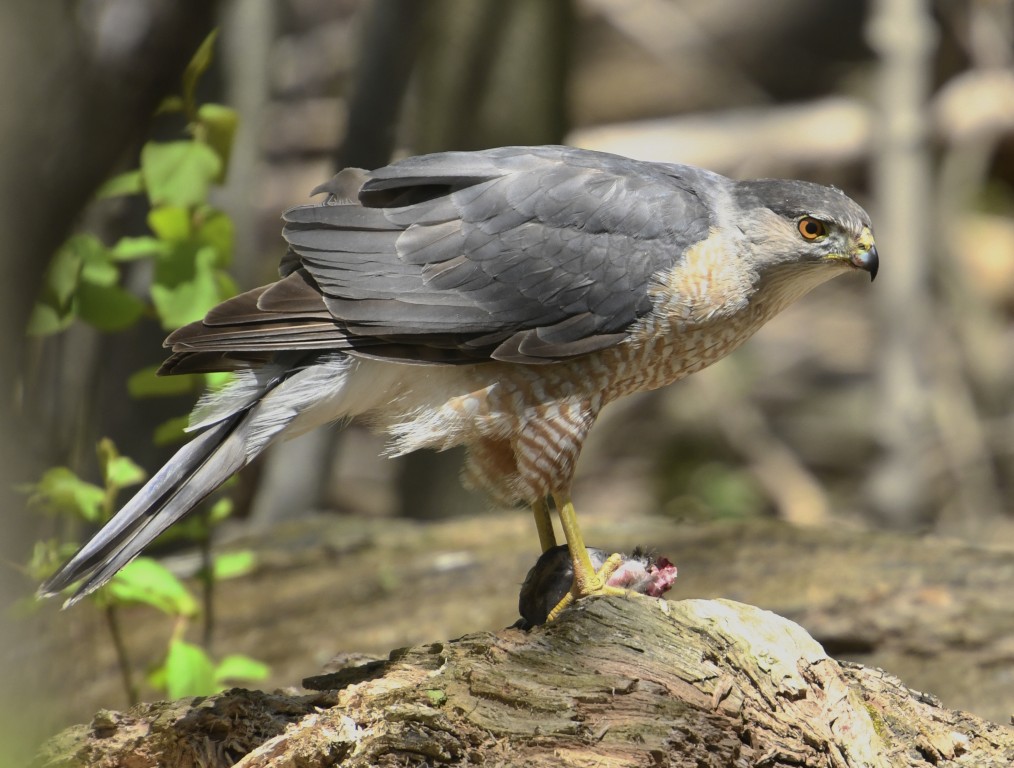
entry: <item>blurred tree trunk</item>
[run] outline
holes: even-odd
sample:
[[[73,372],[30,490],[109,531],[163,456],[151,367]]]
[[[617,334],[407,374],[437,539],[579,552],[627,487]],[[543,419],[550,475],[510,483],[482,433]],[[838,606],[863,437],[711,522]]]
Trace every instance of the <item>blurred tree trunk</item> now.
[[[574,15],[570,0],[517,0],[508,4],[495,0],[436,0],[429,9],[427,38],[421,62],[416,102],[416,152],[477,149],[510,144],[560,143],[567,130],[567,76],[569,71]]]
[[[415,68],[422,36],[421,27],[430,4],[416,0],[374,0],[368,7],[360,42],[359,59],[352,92],[349,101],[349,120],[346,135],[336,156],[335,170],[351,166],[373,169],[389,163],[395,147],[400,117],[411,76]]]
[[[927,0],[876,0],[872,6],[867,37],[880,58],[877,96],[880,124],[876,134],[872,177],[875,196],[878,246],[884,255],[884,268],[878,286],[879,344],[876,437],[882,452],[873,470],[870,486],[872,508],[885,524],[903,528],[924,522],[929,509],[934,435],[930,419],[929,362],[932,311],[928,275],[933,225],[928,215],[932,209],[933,178],[928,144],[930,120],[928,105],[936,32]]]
[[[215,4],[196,0],[157,0],[79,4],[9,0],[0,6],[0,137],[0,238],[5,279],[0,280],[0,325],[3,329],[0,371],[0,505],[7,511],[0,549],[6,573],[0,581],[0,609],[6,617],[13,600],[25,596],[26,584],[10,579],[9,564],[25,563],[38,530],[33,518],[25,512],[24,496],[14,492],[13,485],[37,478],[40,469],[52,460],[52,445],[38,425],[38,414],[22,413],[25,360],[24,328],[45,268],[99,184],[146,131],[156,106],[176,85],[192,53],[210,30]],[[33,690],[34,668],[19,662],[18,648],[31,642],[5,621],[0,624],[0,673],[5,700],[0,701],[0,743],[4,743],[4,757],[17,765],[21,741],[32,738],[39,704],[22,695],[15,703],[6,696]]]
[[[234,249],[237,257],[231,271],[239,286],[246,288],[260,284],[264,277],[262,267],[253,256],[262,250],[258,243],[259,233],[256,193],[262,159],[259,139],[263,116],[269,100],[271,49],[276,33],[278,6],[273,0],[228,0],[222,8],[219,62],[222,73],[223,102],[238,112],[240,123],[231,150],[228,176],[223,187],[213,192],[215,202],[228,212],[234,223]]]
[[[429,4],[420,0],[374,0],[365,6],[357,65],[349,99],[346,135],[335,153],[334,167],[336,171],[346,167],[377,168],[388,163],[394,151],[400,117],[411,75],[415,67],[421,37],[420,24]],[[304,514],[309,509],[333,507],[327,490],[334,456],[345,435],[336,431],[317,430],[295,442],[274,445],[264,459],[252,515],[259,524]]]
[[[96,188],[147,132],[154,111],[164,96],[178,89],[183,68],[212,26],[214,3],[160,0],[132,3],[105,2],[79,7],[69,4],[41,4],[21,0],[4,6],[2,24],[5,39],[2,52],[2,92],[4,100],[0,129],[5,149],[0,170],[0,231],[5,243],[17,245],[3,251],[19,277],[0,309],[12,357],[19,364],[2,367],[2,392],[10,393],[21,362],[22,330],[36,294],[35,289],[52,253],[62,243]]]
[[[1004,467],[1004,452],[999,442],[991,445],[990,422],[1014,407],[1014,366],[1010,357],[996,354],[1004,345],[1009,323],[997,301],[986,298],[968,266],[973,256],[963,237],[985,190],[989,190],[996,155],[1014,125],[1014,1],[973,2],[959,8],[965,23],[954,21],[951,25],[965,29],[964,47],[974,66],[945,83],[935,99],[934,110],[943,139],[936,188],[935,208],[939,246],[933,265],[943,311],[937,314],[940,342],[935,375],[937,389],[933,412],[940,433],[945,475],[950,482],[949,494],[942,501],[937,530],[974,541],[981,539],[1006,511],[1014,513],[1014,504],[1004,495],[1003,478],[1014,477],[1014,455],[1007,451],[1008,467]],[[992,103],[990,110],[975,109],[975,104]],[[982,253],[978,242],[970,246]]]

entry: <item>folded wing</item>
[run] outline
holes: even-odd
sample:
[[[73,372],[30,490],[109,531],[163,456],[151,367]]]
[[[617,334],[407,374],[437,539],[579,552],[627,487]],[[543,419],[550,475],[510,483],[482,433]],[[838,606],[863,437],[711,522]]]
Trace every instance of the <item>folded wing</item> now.
[[[706,237],[710,221],[707,209],[691,191],[694,169],[645,163],[611,155],[561,147],[517,147],[470,153],[445,153],[412,158],[372,172],[346,171],[320,190],[332,193],[327,204],[300,206],[285,212],[283,234],[289,245],[280,282],[248,292],[217,307],[202,321],[179,330],[167,340],[174,353],[163,368],[165,372],[227,369],[265,360],[281,349],[338,349],[364,355],[414,362],[464,363],[493,359],[531,364],[551,362],[606,348],[622,341],[633,323],[651,309],[648,289],[653,275],[672,267],[690,244]]]

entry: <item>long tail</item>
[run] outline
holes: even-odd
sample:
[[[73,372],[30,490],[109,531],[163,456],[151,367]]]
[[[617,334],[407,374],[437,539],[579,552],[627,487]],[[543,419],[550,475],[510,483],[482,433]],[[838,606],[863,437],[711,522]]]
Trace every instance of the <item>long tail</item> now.
[[[342,414],[336,407],[347,379],[349,361],[341,354],[302,367],[255,372],[197,407],[194,427],[206,429],[182,448],[142,488],[76,555],[38,589],[41,597],[54,596],[79,580],[83,581],[65,604],[67,608],[106,583],[160,534],[186,514],[282,434],[291,431],[298,416],[307,415],[313,418],[300,420],[299,433]]]

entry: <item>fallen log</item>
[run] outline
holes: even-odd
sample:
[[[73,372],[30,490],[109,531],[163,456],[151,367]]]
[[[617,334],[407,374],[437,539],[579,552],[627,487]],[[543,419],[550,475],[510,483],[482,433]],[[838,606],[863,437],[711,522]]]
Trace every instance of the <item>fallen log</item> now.
[[[799,625],[760,608],[725,600],[667,601],[636,597],[586,599],[563,614],[558,621],[528,632],[513,628],[398,650],[387,659],[357,664],[303,681],[312,693],[268,693],[236,689],[211,697],[140,705],[122,713],[101,711],[88,726],[71,727],[45,744],[35,766],[244,766],[426,766],[508,765],[541,766],[827,766],[831,768],[952,766],[1009,767],[1014,759],[1014,731],[969,714],[945,710],[932,698],[910,690],[885,672],[833,661]]]

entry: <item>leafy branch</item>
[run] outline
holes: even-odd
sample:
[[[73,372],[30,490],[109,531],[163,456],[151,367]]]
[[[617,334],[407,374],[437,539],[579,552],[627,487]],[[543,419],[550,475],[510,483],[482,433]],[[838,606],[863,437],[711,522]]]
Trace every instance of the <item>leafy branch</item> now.
[[[79,320],[102,332],[119,332],[147,318],[157,321],[166,332],[202,318],[210,308],[237,292],[226,270],[232,261],[234,235],[232,219],[209,203],[210,188],[224,181],[238,117],[230,107],[197,102],[197,85],[211,62],[216,35],[214,31],[198,49],[183,75],[180,94],[165,99],[158,112],[179,115],[186,120],[183,139],[146,143],[140,153],[140,167],[110,179],[97,193],[98,198],[143,194],[148,198],[147,235],[121,238],[108,246],[91,233],[74,234],[54,255],[29,322],[27,334],[39,337],[60,333]],[[247,573],[256,566],[252,552],[240,552],[213,557],[209,548],[212,528],[231,513],[231,501],[222,498],[205,513],[194,517],[162,538],[186,536],[200,544],[204,562],[200,572],[204,600],[199,602],[173,573],[151,558],[139,557],[120,571],[107,585],[90,596],[90,602],[103,612],[114,645],[127,697],[134,704],[140,695],[133,677],[133,664],[119,625],[122,607],[139,602],[175,618],[164,661],[149,674],[148,683],[174,697],[215,693],[229,681],[264,679],[268,667],[244,656],[230,655],[215,663],[210,656],[215,582]],[[129,458],[119,454],[112,441],[104,437],[97,446],[103,485],[91,484],[66,467],[52,467],[29,489],[29,505],[59,517],[93,525],[105,523],[115,512],[120,491],[143,482],[147,473]],[[227,373],[160,378],[152,366],[131,374],[126,386],[133,397],[173,396],[221,386],[230,378]],[[77,544],[52,540],[37,543],[26,571],[35,580],[45,579],[77,548]],[[147,262],[152,276],[146,295],[140,296],[124,285],[124,273],[130,265]],[[158,445],[181,438],[187,417],[178,417],[158,427],[153,438]],[[186,629],[198,616],[204,616],[203,648],[184,641]]]

